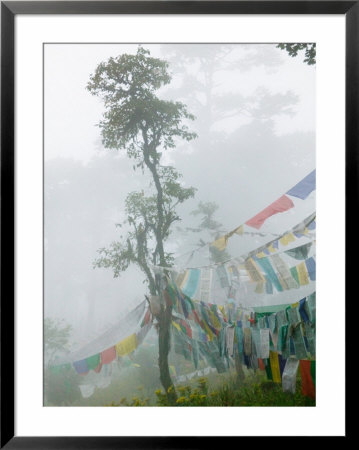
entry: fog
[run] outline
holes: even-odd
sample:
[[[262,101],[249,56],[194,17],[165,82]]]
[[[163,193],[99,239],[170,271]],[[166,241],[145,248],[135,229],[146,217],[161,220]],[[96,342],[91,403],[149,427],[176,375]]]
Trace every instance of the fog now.
[[[183,176],[183,186],[197,188],[195,197],[183,203],[178,210],[181,218],[165,247],[174,253],[176,266],[195,267],[210,264],[208,246],[192,253],[200,241],[211,242],[211,235],[187,230],[198,226],[201,218],[190,213],[202,202],[215,202],[218,206],[215,217],[226,233],[240,225],[280,197],[315,168],[315,67],[306,65],[301,54],[294,58],[272,44],[192,45],[167,44],[143,45],[153,56],[167,59],[173,79],[169,85],[159,91],[159,97],[184,102],[197,119],[188,125],[197,132],[198,138],[190,142],[178,142],[176,148],[164,152],[164,163],[175,166]],[[138,45],[102,44],[46,44],[44,73],[45,167],[44,209],[45,219],[45,274],[44,309],[45,317],[61,319],[72,326],[74,345],[80,345],[101,334],[143,300],[146,292],[143,274],[133,265],[117,279],[110,269],[92,267],[98,250],[119,239],[122,233],[116,225],[124,221],[124,200],[129,191],[148,189],[149,175],[132,169],[133,163],[125,153],[103,148],[98,124],[104,112],[103,101],[87,92],[86,85],[99,63],[124,53],[136,53]],[[306,200],[294,199],[295,208],[267,219],[260,231],[263,235],[232,236],[226,249],[232,258],[243,255],[291,228],[315,211],[315,191]],[[294,302],[313,291],[311,283],[308,287],[271,295],[261,295],[248,291],[241,294],[243,304],[261,305]],[[227,296],[215,285],[211,300],[218,303],[224,302]]]

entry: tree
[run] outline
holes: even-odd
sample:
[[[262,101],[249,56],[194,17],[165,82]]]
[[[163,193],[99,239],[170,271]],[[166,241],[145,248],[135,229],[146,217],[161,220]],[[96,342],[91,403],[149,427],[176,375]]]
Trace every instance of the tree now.
[[[100,124],[104,148],[125,151],[130,159],[134,161],[133,169],[148,173],[151,179],[148,195],[143,191],[129,193],[125,203],[126,220],[118,226],[126,228],[126,235],[121,237],[121,242],[113,242],[110,247],[100,249],[100,258],[95,261],[95,266],[113,268],[115,278],[126,270],[130,264],[136,264],[145,275],[150,294],[161,296],[161,310],[157,318],[158,323],[160,380],[167,394],[169,401],[173,402],[176,397],[169,371],[168,360],[170,345],[170,330],[172,315],[172,304],[163,293],[168,273],[164,270],[164,277],[154,277],[150,269],[150,264],[171,267],[172,261],[171,254],[165,251],[164,244],[170,235],[172,225],[180,220],[176,210],[177,205],[194,196],[195,188],[184,188],[180,181],[181,176],[175,168],[161,164],[163,152],[175,148],[177,139],[189,141],[195,138],[196,134],[190,131],[185,121],[194,120],[194,116],[188,113],[186,106],[180,102],[161,100],[155,93],[159,88],[170,83],[171,79],[166,61],[151,57],[149,51],[139,46],[136,55],[124,54],[100,64],[91,77],[87,87],[91,94],[103,98],[106,111]]]
[[[219,144],[221,148],[226,139],[226,134],[217,130],[215,126],[227,119],[243,117],[249,120],[258,120],[265,123],[274,116],[285,115],[293,116],[294,112],[292,106],[298,102],[298,98],[290,92],[280,93],[272,93],[263,88],[259,88],[252,94],[241,94],[236,91],[228,92],[223,84],[223,74],[243,73],[256,67],[261,67],[268,71],[273,71],[282,63],[279,53],[273,45],[267,44],[253,46],[249,45],[218,44],[214,45],[202,44],[180,45],[173,46],[165,44],[162,48],[165,55],[171,62],[175,72],[180,78],[181,84],[176,91],[177,95],[189,105],[198,118],[196,122],[196,128],[200,136],[199,144],[206,148],[206,152],[210,149],[217,150]],[[193,70],[195,66],[195,76]]]
[[[65,324],[61,321],[49,318],[45,318],[44,325],[44,357],[45,361],[44,374],[44,392],[45,404],[58,405],[70,405],[80,397],[79,382],[79,376],[72,370],[70,365],[52,366],[56,361],[56,354],[68,351],[69,342],[71,331],[71,326]]]
[[[298,54],[298,52],[304,51],[305,58],[304,58],[303,62],[309,65],[316,65],[316,43],[282,43],[277,45],[277,47],[288,52],[291,57],[296,57]]]
[[[210,236],[213,241],[217,239],[222,235],[226,233],[223,229],[223,225],[219,222],[214,219],[214,216],[219,207],[215,202],[199,202],[197,209],[190,213],[195,216],[201,215],[201,221],[197,229],[190,229],[195,232],[208,231]],[[229,259],[230,256],[226,249],[220,250],[213,246],[209,246],[210,256],[210,261],[217,263],[222,262]],[[199,245],[205,245],[205,241],[200,238]]]

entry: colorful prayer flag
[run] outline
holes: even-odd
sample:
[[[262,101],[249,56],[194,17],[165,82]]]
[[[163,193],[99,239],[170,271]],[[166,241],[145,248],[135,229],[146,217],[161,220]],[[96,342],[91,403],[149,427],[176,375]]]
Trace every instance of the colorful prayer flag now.
[[[266,219],[273,215],[277,213],[284,212],[294,207],[293,201],[284,195],[278,199],[263,210],[255,216],[246,222],[244,223],[247,225],[255,228],[260,229]]]

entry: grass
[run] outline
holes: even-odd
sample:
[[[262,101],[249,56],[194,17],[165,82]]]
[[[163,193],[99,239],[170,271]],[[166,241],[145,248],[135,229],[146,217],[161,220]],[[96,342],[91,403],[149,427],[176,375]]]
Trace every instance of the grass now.
[[[175,404],[168,403],[166,394],[160,389],[156,390],[155,393],[157,399],[154,405],[148,398],[142,399],[138,397],[134,397],[129,401],[124,398],[119,404],[112,403],[105,406],[198,406],[315,406],[315,400],[302,395],[301,390],[301,381],[299,376],[297,380],[296,393],[292,394],[287,392],[283,392],[281,384],[265,380],[264,376],[255,374],[247,376],[245,380],[240,385],[237,381],[235,375],[231,374],[226,377],[218,377],[209,384],[207,378],[199,378],[195,383],[176,386],[177,400]]]

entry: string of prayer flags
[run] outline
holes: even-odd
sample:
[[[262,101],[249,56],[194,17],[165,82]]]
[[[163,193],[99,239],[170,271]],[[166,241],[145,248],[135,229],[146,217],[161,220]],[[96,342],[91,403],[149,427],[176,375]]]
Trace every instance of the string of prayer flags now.
[[[253,227],[257,229],[260,229],[266,219],[277,213],[284,212],[294,207],[292,200],[285,195],[284,195],[278,199],[251,219],[245,222],[246,225]]]
[[[286,361],[285,367],[282,376],[282,388],[283,392],[289,392],[293,394],[295,394],[296,390],[296,381],[298,368],[299,364],[299,360],[293,357],[289,357]]]
[[[282,236],[279,240],[279,241],[281,244],[286,246],[287,245],[290,243],[295,241],[295,235],[294,237],[293,233],[286,233],[286,234]]]
[[[309,360],[300,360],[300,371],[302,383],[302,394],[309,397],[314,399],[315,397],[315,387],[312,375],[311,368],[311,361]]]
[[[301,199],[304,200],[309,196],[312,191],[316,189],[316,170],[314,170],[309,174],[286,193],[287,194]]]

